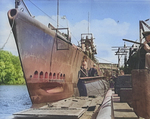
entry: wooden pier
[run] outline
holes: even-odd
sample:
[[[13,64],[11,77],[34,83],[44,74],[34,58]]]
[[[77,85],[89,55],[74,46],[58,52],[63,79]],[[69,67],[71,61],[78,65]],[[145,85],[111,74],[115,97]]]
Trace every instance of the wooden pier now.
[[[31,108],[14,114],[15,118],[26,118],[33,119],[31,118],[45,119],[49,118],[50,119],[107,119],[143,119],[139,117],[138,117],[134,111],[132,107],[129,106],[129,103],[120,101],[120,97],[116,94],[114,93],[113,89],[111,89],[107,92],[111,92],[109,91],[113,92],[105,95],[107,96],[104,97],[100,96],[78,97],[72,97],[53,103],[50,104],[50,103],[38,108]],[[107,98],[110,97],[109,99]]]
[[[114,94],[113,92],[112,96],[113,108],[112,112],[113,110],[114,119],[138,119],[138,117],[135,113],[133,109],[134,108],[131,108],[127,102],[120,102],[120,96],[119,98],[118,94]]]
[[[97,112],[102,102],[104,97],[98,96],[96,97],[73,97],[66,99],[50,104],[48,104],[39,108],[31,108],[14,114],[15,117],[20,118],[40,118],[45,119],[43,118],[62,119],[91,119]]]

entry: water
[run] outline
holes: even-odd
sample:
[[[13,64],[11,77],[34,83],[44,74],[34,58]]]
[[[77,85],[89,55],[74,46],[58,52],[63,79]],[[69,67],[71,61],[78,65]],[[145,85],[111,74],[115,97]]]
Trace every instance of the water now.
[[[12,114],[29,108],[31,107],[31,100],[30,100],[26,85],[0,85],[0,119],[13,119],[13,115]]]

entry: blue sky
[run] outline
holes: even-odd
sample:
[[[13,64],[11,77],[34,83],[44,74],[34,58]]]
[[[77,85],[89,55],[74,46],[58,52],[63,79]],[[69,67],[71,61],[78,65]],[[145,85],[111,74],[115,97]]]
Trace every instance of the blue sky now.
[[[97,53],[98,51],[97,57],[99,57],[100,62],[107,62],[102,59],[105,59],[113,63],[117,63],[117,56],[113,55],[116,54],[113,52],[111,47],[116,46],[124,46],[124,42],[121,40],[125,38],[128,39],[139,40],[139,20],[145,20],[150,18],[150,0],[60,0],[59,6],[60,24],[65,27],[69,26],[72,36],[72,41],[75,45],[80,39],[81,33],[85,33],[88,32],[88,14],[89,12],[90,32],[94,34],[95,40],[95,44],[97,48]],[[56,0],[24,0],[24,1],[32,14],[35,18],[41,22],[46,25],[50,22],[56,27],[56,16],[57,12],[56,8],[57,2]],[[1,18],[0,27],[0,41],[0,48],[5,43],[11,30],[8,23],[7,15],[7,11],[12,8],[14,8],[14,0],[0,0],[0,14]],[[10,51],[17,56],[17,52],[12,34],[4,48],[4,50]],[[41,9],[53,19],[50,19],[32,4],[33,3]],[[130,43],[125,43],[129,46],[133,45]],[[65,15],[67,19],[61,19]]]

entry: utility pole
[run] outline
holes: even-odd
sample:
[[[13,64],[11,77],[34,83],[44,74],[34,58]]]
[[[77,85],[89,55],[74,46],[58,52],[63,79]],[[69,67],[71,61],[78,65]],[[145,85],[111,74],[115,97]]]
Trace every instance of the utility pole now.
[[[121,46],[116,46],[112,47],[112,50],[117,52],[115,52],[115,55],[118,55],[118,68],[120,68],[120,64],[121,56],[124,55],[125,56],[124,60],[127,56],[127,54],[129,49],[126,45],[125,42],[123,47]]]

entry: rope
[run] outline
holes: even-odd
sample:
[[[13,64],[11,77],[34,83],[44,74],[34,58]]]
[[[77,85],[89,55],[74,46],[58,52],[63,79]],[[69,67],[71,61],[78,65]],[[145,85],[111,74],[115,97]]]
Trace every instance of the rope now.
[[[2,47],[1,49],[0,47],[0,50],[3,50],[9,39],[12,33],[12,30],[14,26],[14,18],[13,21],[9,35],[6,41]]]
[[[105,61],[110,63],[117,64],[111,61],[109,61],[105,59],[95,56],[97,58]]]
[[[78,44],[79,45],[80,45],[80,41],[77,40],[75,36],[71,33],[71,37],[72,35]]]

